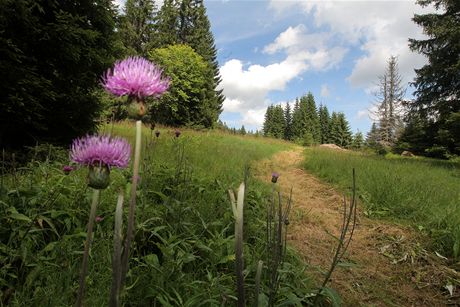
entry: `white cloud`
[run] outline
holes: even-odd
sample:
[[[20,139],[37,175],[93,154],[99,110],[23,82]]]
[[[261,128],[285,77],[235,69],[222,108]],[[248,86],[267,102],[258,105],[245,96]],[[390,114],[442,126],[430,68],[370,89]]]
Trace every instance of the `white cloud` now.
[[[335,67],[343,58],[347,50],[342,47],[329,47],[330,41],[330,36],[323,33],[309,33],[304,25],[299,25],[295,27],[289,27],[277,37],[274,41],[263,48],[263,52],[270,54],[280,53],[285,55],[284,60],[264,66],[256,64],[244,65],[241,60],[233,59],[226,62],[220,69],[220,74],[222,79],[221,86],[224,90],[224,94],[227,98],[224,103],[224,111],[241,113],[243,122],[261,125],[266,106],[268,105],[267,96],[269,92],[277,90],[284,90],[288,83],[308,70],[324,71]]]
[[[420,13],[434,11],[432,7],[423,8],[412,1],[346,1],[342,0],[330,1],[294,1],[270,0],[270,7],[281,15],[288,10],[302,10],[309,16],[313,17],[316,27],[327,30],[326,34],[334,37],[335,47],[359,47],[363,53],[356,61],[351,73],[347,79],[353,87],[371,88],[378,76],[384,72],[388,58],[392,55],[398,56],[399,64],[399,70],[405,82],[411,81],[415,75],[414,69],[422,66],[426,61],[423,56],[410,51],[408,45],[408,38],[423,38],[422,28],[418,27],[411,19],[414,13]]]
[[[321,97],[325,97],[326,98],[330,96],[330,90],[327,84],[323,84],[321,87],[321,89],[320,93]]]
[[[369,116],[369,111],[367,110],[359,110],[357,113],[356,117],[358,118],[356,119],[361,119],[368,118]]]
[[[243,125],[250,126],[261,127],[263,124],[266,108],[264,107],[265,108],[252,109],[248,110],[244,115],[242,121],[241,121]]]
[[[224,110],[234,112],[238,110],[242,111],[247,110],[264,105],[267,93],[274,90],[283,90],[288,82],[297,76],[305,67],[305,65],[300,65],[287,59],[279,63],[276,63],[265,66],[257,65],[251,65],[245,68],[240,60],[232,59],[224,64],[220,69],[220,74],[222,78],[221,86],[224,90],[224,94],[227,98],[224,104]]]
[[[322,32],[310,33],[303,23],[294,27],[290,27],[279,35],[274,42],[266,46],[263,50],[265,53],[272,54],[279,52],[283,52],[288,55],[287,60],[308,66],[306,68],[318,70],[327,70],[337,65],[343,58],[347,50],[347,49],[341,46],[330,47],[332,36],[328,33]]]
[[[119,12],[123,12],[125,6],[126,0],[112,0],[113,3],[118,6],[118,8]],[[156,0],[154,1],[158,8],[160,8],[163,4],[164,0]]]
[[[125,4],[126,0],[112,0],[112,4],[113,3],[118,6],[118,11],[121,12],[123,11]]]
[[[223,107],[226,111],[231,112],[236,112],[241,108],[242,102],[241,100],[235,99],[226,98],[223,104]]]
[[[378,109],[379,108],[375,105],[369,105],[371,106],[367,109],[358,110],[355,117],[358,120],[368,119],[372,121],[375,120],[375,114],[377,113]]]

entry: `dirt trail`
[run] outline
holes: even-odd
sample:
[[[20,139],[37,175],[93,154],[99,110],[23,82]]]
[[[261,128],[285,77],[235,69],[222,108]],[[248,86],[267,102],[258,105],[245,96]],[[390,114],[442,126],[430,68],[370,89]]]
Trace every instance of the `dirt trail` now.
[[[460,306],[460,300],[457,292],[451,298],[445,287],[449,274],[459,274],[448,270],[440,257],[428,253],[418,244],[422,239],[407,227],[365,217],[359,204],[359,217],[354,236],[343,261],[349,265],[336,268],[328,285],[338,291],[342,298],[345,306],[440,306],[453,305]],[[269,160],[262,161],[256,168],[256,172],[261,179],[270,181],[271,171],[280,172],[279,186],[283,195],[288,195],[290,188],[293,188],[293,207],[290,217],[291,222],[288,237],[289,243],[296,248],[309,266],[311,275],[315,275],[318,285],[324,276],[319,272],[328,270],[333,255],[336,242],[327,232],[338,236],[342,218],[342,195],[303,170],[301,164],[303,159],[302,148],[291,151],[281,152]]]

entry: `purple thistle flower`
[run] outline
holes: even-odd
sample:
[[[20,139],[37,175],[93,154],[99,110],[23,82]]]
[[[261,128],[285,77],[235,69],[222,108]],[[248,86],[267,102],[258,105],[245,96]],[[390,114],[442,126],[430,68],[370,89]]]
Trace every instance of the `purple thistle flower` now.
[[[177,138],[181,135],[181,131],[180,130],[176,130],[175,133],[176,138]]]
[[[277,172],[273,172],[272,175],[272,180],[271,178],[272,183],[276,183],[279,177],[279,174]]]
[[[75,169],[71,166],[67,165],[66,165],[62,167],[64,168],[62,169],[65,175],[67,175],[72,171]]]
[[[145,97],[150,96],[161,96],[168,88],[170,84],[170,78],[162,78],[162,70],[151,62],[141,57],[129,57],[125,60],[115,62],[113,70],[109,69],[103,76],[103,85],[106,90],[117,96],[122,96],[127,95],[132,97],[136,97],[141,100]]]
[[[156,130],[158,131],[155,131],[155,136],[158,138],[160,135],[160,131]]]
[[[95,135],[93,136],[87,135],[89,136],[74,140],[71,149],[71,160],[82,165],[87,165],[92,166],[101,164],[110,167],[114,166],[120,168],[124,168],[128,166],[130,158],[131,146],[125,139],[116,137],[111,139],[109,136],[99,136]]]
[[[96,216],[95,221],[97,223],[98,223],[104,220],[104,218],[100,216]]]

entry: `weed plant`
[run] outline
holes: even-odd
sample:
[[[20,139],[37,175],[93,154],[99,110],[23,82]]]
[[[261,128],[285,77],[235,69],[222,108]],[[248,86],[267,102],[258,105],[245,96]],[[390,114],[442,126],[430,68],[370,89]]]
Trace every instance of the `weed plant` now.
[[[370,216],[391,218],[400,222],[407,223],[429,234],[432,238],[431,247],[450,256],[460,257],[460,210],[458,206],[460,199],[460,164],[452,162],[429,159],[418,159],[394,156],[385,157],[370,155],[365,155],[353,152],[340,152],[317,148],[307,148],[306,153],[305,168],[314,174],[347,190],[350,186],[348,175],[351,169],[355,167],[357,174],[357,193],[366,206],[365,213]]]
[[[234,232],[234,220],[227,192],[228,188],[235,189],[242,179],[244,166],[290,146],[283,142],[256,140],[249,137],[228,136],[220,133],[194,133],[184,130],[178,139],[171,131],[160,129],[160,137],[155,137],[144,127],[143,161],[141,166],[135,229],[126,286],[121,298],[122,306],[235,306],[236,292]],[[91,202],[91,191],[86,186],[86,170],[78,169],[65,176],[61,168],[68,163],[68,157],[40,162],[35,161],[20,169],[9,169],[2,177],[0,204],[0,305],[23,306],[69,306],[75,303],[89,206]],[[111,173],[111,185],[101,193],[90,256],[85,299],[87,306],[104,306],[108,304],[112,276],[113,230],[115,206],[119,189],[125,190],[125,200],[129,197],[131,180],[129,171],[114,169]],[[270,187],[249,177],[245,200],[243,249],[245,265],[244,271],[246,298],[249,304],[255,302],[256,274],[258,261],[264,257],[266,245],[265,239],[266,206],[270,193]],[[303,271],[303,264],[289,248],[281,268],[276,305],[305,305],[312,291],[310,281]],[[113,126],[113,134],[133,139],[130,123]],[[269,287],[268,276],[263,275],[260,287],[261,307],[268,299]],[[129,209],[124,206],[124,221]]]

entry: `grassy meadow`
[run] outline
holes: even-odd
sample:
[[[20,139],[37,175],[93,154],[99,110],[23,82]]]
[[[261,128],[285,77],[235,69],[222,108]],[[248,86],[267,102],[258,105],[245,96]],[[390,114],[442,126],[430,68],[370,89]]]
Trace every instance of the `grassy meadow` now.
[[[306,153],[305,168],[320,178],[336,185],[344,190],[351,186],[351,169],[356,168],[358,194],[365,205],[365,213],[370,216],[384,217],[393,219],[403,223],[408,223],[431,236],[433,248],[447,255],[458,258],[460,254],[460,165],[454,162],[422,158],[414,158],[402,157],[390,154],[385,157],[373,155],[369,155],[348,151],[339,151],[317,148],[307,148]]]
[[[161,129],[158,139],[149,128],[144,127],[141,171],[137,193],[136,226],[126,287],[122,297],[123,306],[232,306],[236,304],[234,233],[234,221],[227,190],[238,186],[243,180],[245,167],[257,160],[268,157],[277,151],[289,149],[291,145],[285,142],[246,136],[227,135],[216,132],[195,132],[184,129],[177,139],[173,130]],[[61,168],[69,163],[68,150],[51,147],[39,146],[31,150],[32,161],[19,168],[3,160],[0,200],[1,213],[0,218],[0,305],[23,306],[68,306],[74,304],[77,290],[92,189],[86,186],[87,168],[80,168],[65,176]],[[110,187],[102,191],[90,256],[85,299],[87,306],[107,306],[110,289],[114,215],[118,190],[125,191],[125,217],[127,212],[131,171],[112,169]],[[255,278],[257,262],[265,259],[265,212],[270,193],[270,184],[257,181],[249,175],[246,195],[244,232],[245,284],[247,303],[252,304],[255,300]],[[303,271],[303,265],[293,252],[288,253],[280,271],[280,284],[276,300],[276,305],[300,305],[305,303],[313,290],[309,279]],[[111,130],[113,134],[133,139],[134,127],[128,123],[102,127],[102,132]],[[267,281],[268,277],[262,274],[260,301],[266,303],[269,291]]]

